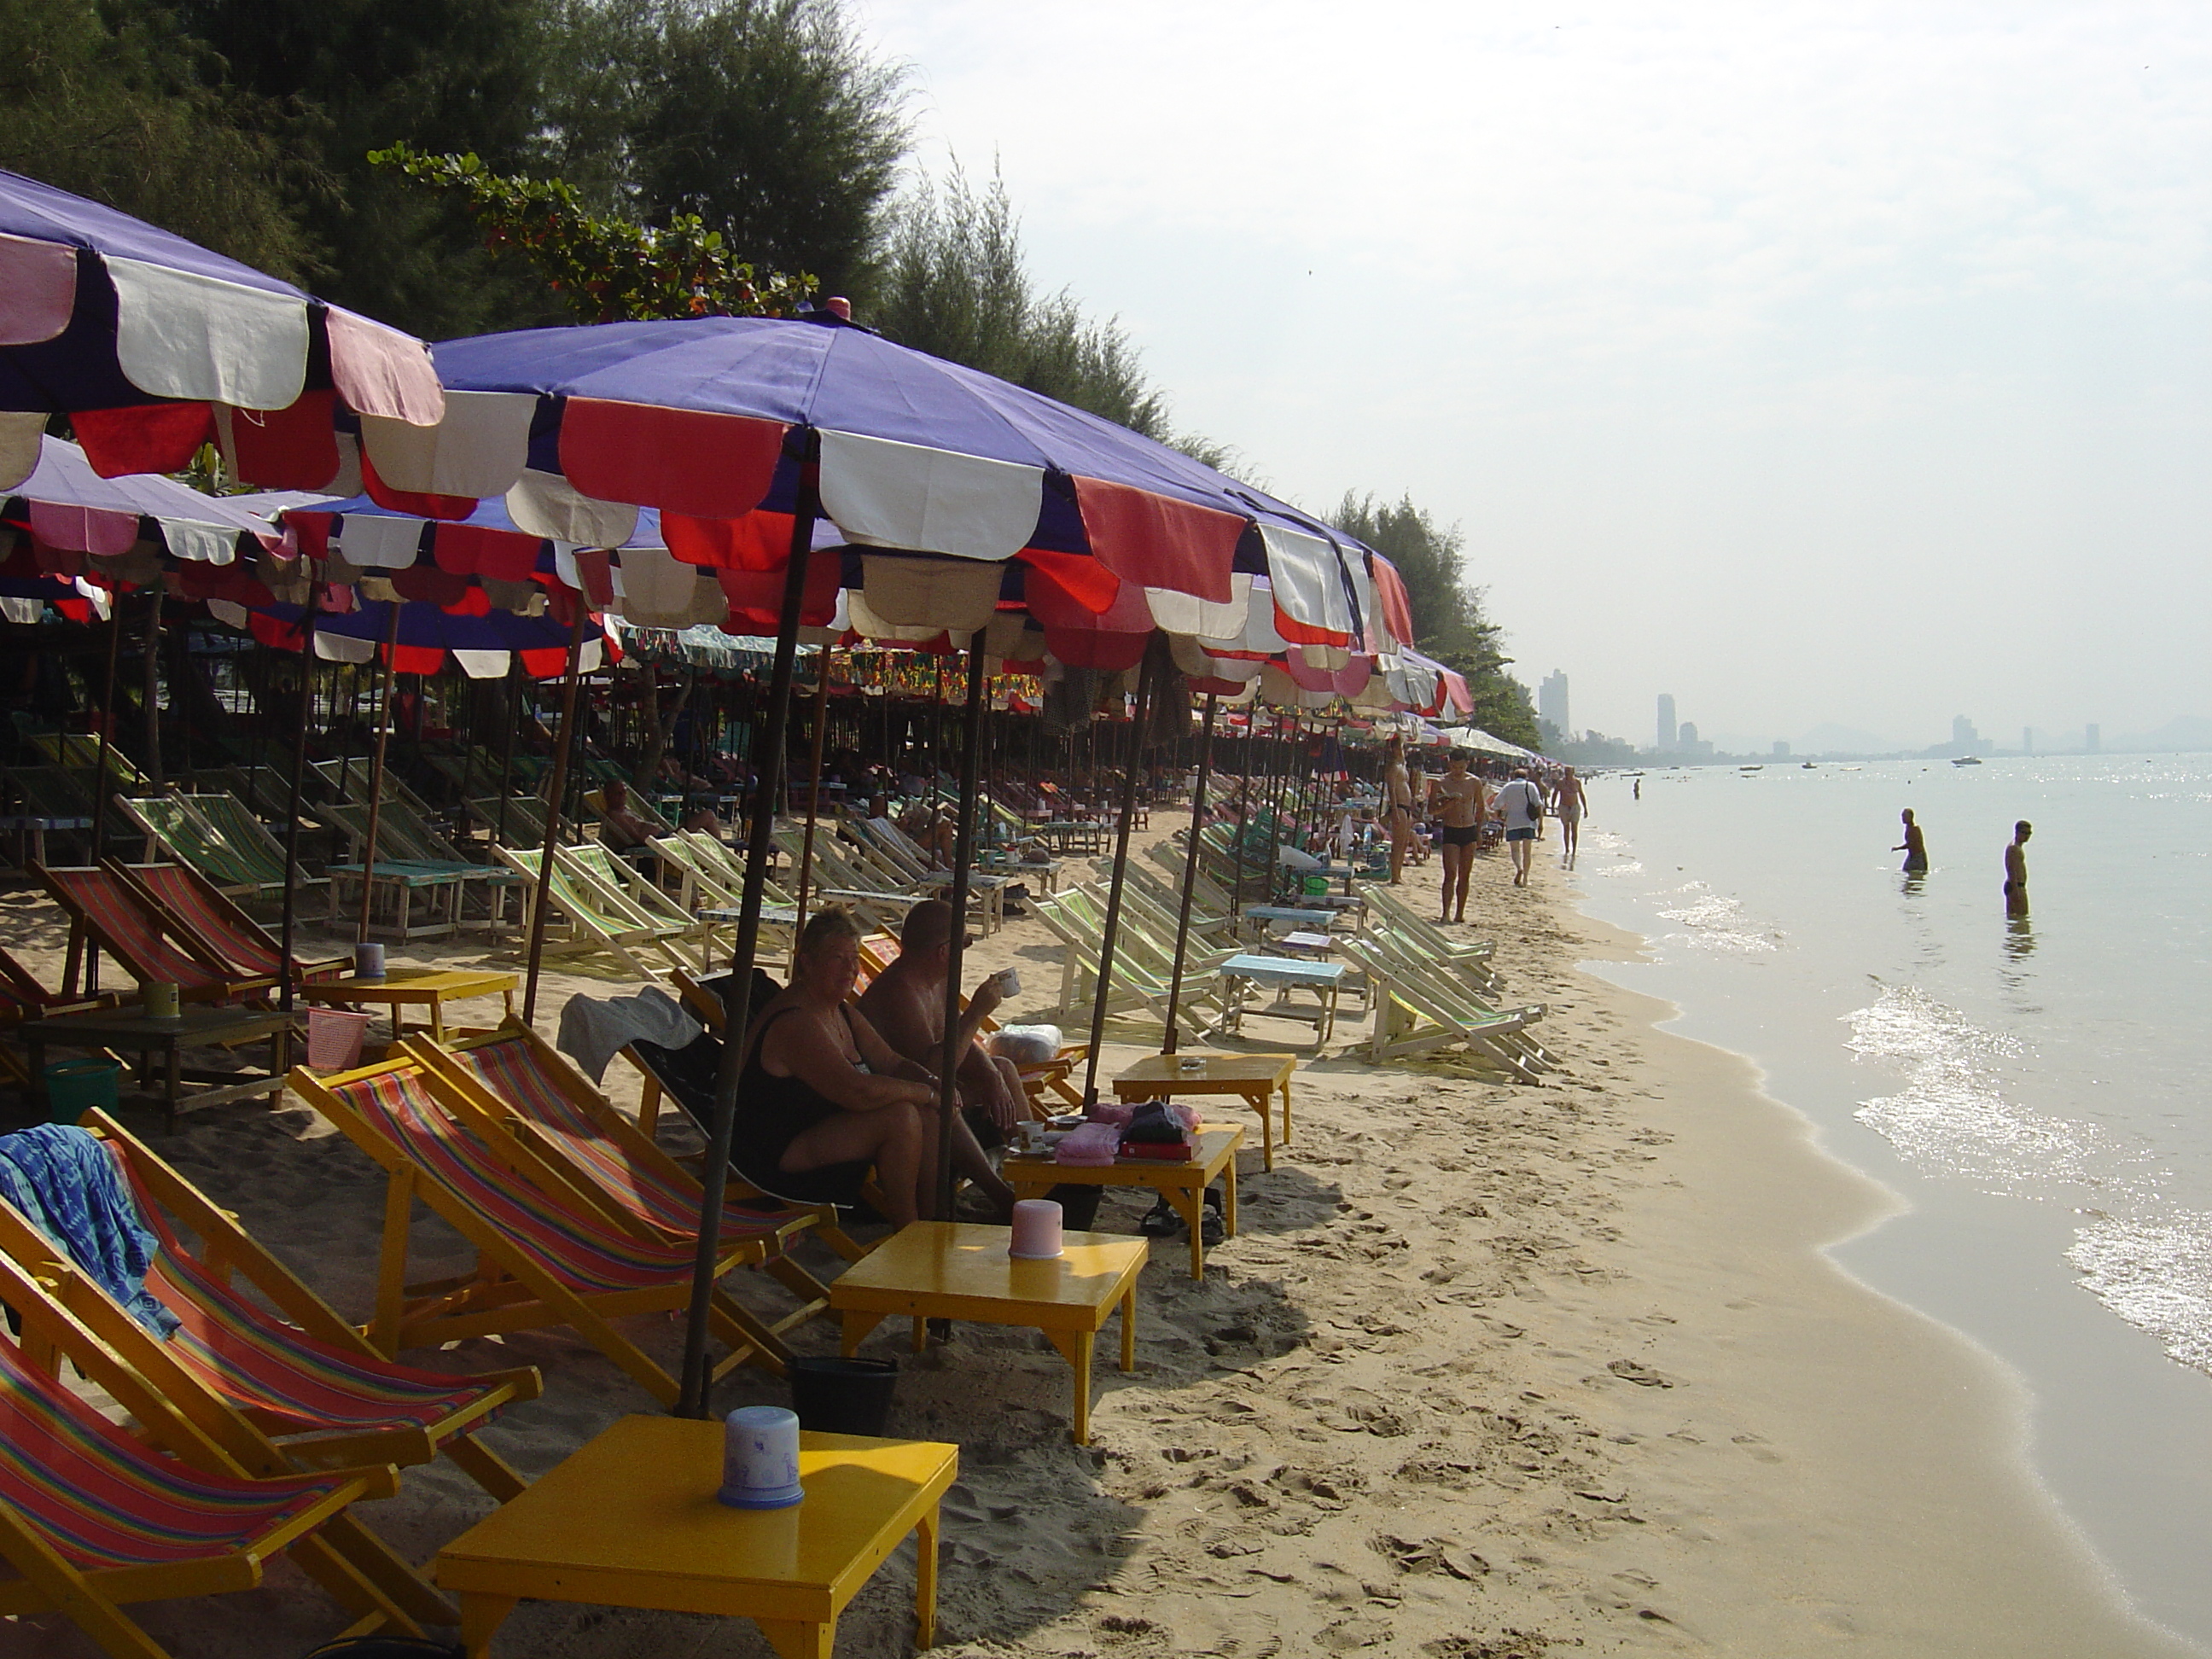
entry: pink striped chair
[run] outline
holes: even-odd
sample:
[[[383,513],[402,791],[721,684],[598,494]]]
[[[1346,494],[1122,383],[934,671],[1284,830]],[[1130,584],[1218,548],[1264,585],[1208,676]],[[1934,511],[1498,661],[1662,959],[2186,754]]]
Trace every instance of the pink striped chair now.
[[[129,865],[110,859],[100,866],[137,893],[172,932],[187,939],[201,955],[228,968],[235,981],[277,981],[282,960],[280,944],[229,897],[192,866],[173,863]],[[350,958],[341,957],[311,963],[294,962],[293,971],[298,979],[333,977],[348,970]]]
[[[387,1172],[386,1214],[375,1319],[369,1337],[380,1352],[555,1325],[570,1326],[665,1404],[674,1405],[681,1391],[674,1377],[611,1322],[628,1314],[672,1311],[689,1304],[694,1245],[669,1237],[644,1237],[609,1220],[570,1176],[523,1152],[513,1138],[485,1137],[483,1123],[465,1121],[435,1096],[423,1065],[410,1055],[344,1073],[320,1077],[295,1068],[288,1082]],[[477,1271],[430,1284],[406,1283],[410,1210],[418,1197],[479,1251]],[[718,1285],[711,1305],[713,1332],[731,1348],[715,1376],[750,1361],[781,1376],[792,1354],[781,1333],[792,1321],[770,1325]],[[781,1259],[789,1236],[812,1224],[811,1215],[779,1212],[732,1227],[717,1273]]]
[[[225,1001],[272,985],[274,978],[258,975],[237,976],[179,933],[143,896],[106,868],[96,866],[59,867],[33,864],[31,872],[74,922],[81,924],[89,938],[141,982],[173,982],[185,1000]]]

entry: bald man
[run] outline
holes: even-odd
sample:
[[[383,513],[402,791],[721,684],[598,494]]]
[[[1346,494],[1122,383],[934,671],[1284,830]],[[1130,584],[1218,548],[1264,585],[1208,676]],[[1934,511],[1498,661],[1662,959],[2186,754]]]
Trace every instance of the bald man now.
[[[942,1054],[946,981],[951,964],[951,905],[941,899],[914,905],[902,925],[900,955],[860,998],[860,1009],[886,1041],[904,1057],[935,1071]],[[974,1041],[982,1022],[999,1006],[1003,997],[994,976],[986,976],[969,997],[956,1036],[961,1055],[956,1076],[965,1104],[985,1113],[1003,1134],[1029,1116],[1018,1072],[1010,1060],[989,1054]]]

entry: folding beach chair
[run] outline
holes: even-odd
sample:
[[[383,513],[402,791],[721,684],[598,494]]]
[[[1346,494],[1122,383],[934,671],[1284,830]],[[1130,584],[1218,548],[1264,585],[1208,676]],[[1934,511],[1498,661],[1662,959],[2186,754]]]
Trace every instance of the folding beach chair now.
[[[554,948],[568,951],[607,951],[617,956],[644,980],[655,981],[673,969],[692,965],[673,943],[693,937],[696,927],[652,920],[614,890],[603,887],[595,877],[569,856],[574,849],[556,846],[550,884],[550,904],[565,921],[564,936],[556,939],[549,927],[546,942]],[[494,850],[501,860],[528,878],[526,920],[533,914],[538,901],[538,878],[543,862],[543,848],[525,851],[500,846]],[[661,959],[654,963],[640,952],[650,952]]]
[[[1370,934],[1345,939],[1342,950],[1367,969],[1374,988],[1374,1019],[1370,1034],[1370,1059],[1376,1063],[1462,1044],[1477,1056],[1525,1082],[1534,1083],[1557,1062],[1526,1030],[1544,1014],[1541,1004],[1504,1011],[1489,1007],[1468,988],[1387,939]]]
[[[546,838],[546,804],[532,796],[508,797],[503,804],[498,798],[470,799],[465,804],[471,817],[484,826],[499,843],[515,848],[541,849]],[[573,840],[573,830],[567,830]]]
[[[951,872],[934,867],[927,853],[887,818],[860,820],[852,826],[865,854],[872,856],[890,882],[945,896],[953,883]],[[985,934],[1004,926],[1004,890],[1010,878],[980,870],[970,870],[969,902],[975,908]]]
[[[31,872],[88,938],[140,982],[176,982],[185,1000],[224,1002],[270,988],[274,975],[236,976],[185,934],[180,933],[141,890],[104,866],[52,867],[40,866]]]
[[[96,1361],[103,1345],[25,1275],[0,1263],[0,1292],[25,1321],[25,1346],[0,1335],[0,1554],[19,1575],[0,1581],[0,1619],[61,1612],[115,1659],[167,1659],[166,1653],[123,1609],[129,1603],[251,1589],[260,1583],[266,1562],[283,1552],[360,1621],[356,1633],[382,1630],[420,1638],[423,1623],[457,1623],[450,1606],[346,1513],[356,1500],[393,1495],[398,1478],[390,1468],[252,1479],[167,1400],[118,1360],[101,1380],[155,1442],[178,1453],[167,1457],[99,1414],[33,1361],[31,1347]]]
[[[434,1093],[422,1063],[411,1056],[320,1079],[297,1068],[289,1085],[387,1171],[386,1217],[372,1341],[380,1352],[549,1326],[569,1326],[665,1405],[680,1395],[678,1382],[611,1322],[629,1314],[673,1311],[689,1305],[695,1246],[680,1241],[643,1239],[608,1222],[569,1185],[550,1193],[531,1179],[547,1175],[542,1165],[518,1168],[459,1121]],[[413,1286],[406,1282],[410,1213],[418,1197],[477,1250],[479,1269],[457,1278]],[[717,1286],[710,1307],[711,1328],[730,1347],[715,1376],[748,1361],[783,1376],[791,1353],[781,1334]],[[783,1212],[726,1238],[722,1268],[779,1255],[793,1223]]]
[[[379,857],[374,881],[390,887],[402,874],[450,877],[459,883],[459,899],[473,895],[483,900],[484,925],[496,927],[504,921],[506,894],[521,890],[522,878],[511,870],[471,862],[420,819],[404,802],[391,800],[380,809],[377,825]],[[368,846],[369,809],[359,804],[343,803],[316,808],[316,816],[345,838],[351,862],[337,867],[351,874],[358,871]]]
[[[137,892],[171,933],[189,941],[198,954],[227,970],[235,984],[277,983],[283,960],[279,941],[194,868],[182,864],[128,865],[109,859],[100,867]],[[339,976],[350,969],[350,956],[292,963],[292,973],[298,981]]]
[[[173,858],[191,864],[228,894],[252,896],[284,887],[286,867],[280,851],[272,863],[257,846],[233,844],[193,808],[193,797],[166,796],[147,797],[118,796],[117,803],[129,817]]]

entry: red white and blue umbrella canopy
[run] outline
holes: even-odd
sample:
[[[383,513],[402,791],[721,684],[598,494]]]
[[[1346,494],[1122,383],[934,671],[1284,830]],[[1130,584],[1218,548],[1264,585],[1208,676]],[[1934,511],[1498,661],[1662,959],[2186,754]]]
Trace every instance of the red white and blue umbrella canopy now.
[[[46,416],[65,412],[94,471],[106,477],[179,471],[203,442],[219,441],[240,477],[275,488],[319,489],[342,475],[351,441],[337,433],[333,417],[339,402],[363,418],[413,430],[441,419],[444,399],[426,348],[414,337],[314,299],[302,290],[115,210],[15,173],[0,171],[0,489],[11,489],[30,474]]]

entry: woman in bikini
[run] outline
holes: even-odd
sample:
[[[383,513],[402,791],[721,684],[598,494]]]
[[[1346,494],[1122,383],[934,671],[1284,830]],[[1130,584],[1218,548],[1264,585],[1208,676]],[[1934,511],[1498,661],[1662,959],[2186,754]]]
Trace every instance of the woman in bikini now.
[[[1383,776],[1385,808],[1391,843],[1389,884],[1401,884],[1403,866],[1410,850],[1413,835],[1413,793],[1401,738],[1394,734],[1385,741]]]
[[[777,1193],[779,1176],[799,1176],[842,1164],[873,1164],[885,1200],[886,1218],[896,1228],[933,1214],[939,1110],[937,1081],[927,1069],[898,1055],[848,1001],[858,975],[860,930],[848,912],[834,908],[812,916],[802,933],[792,983],[754,1017],[748,1033],[748,1054],[739,1085],[732,1164],[758,1187]],[[963,1173],[999,1184],[979,1146],[956,1115],[955,1164]]]
[[[1483,784],[1468,772],[1469,757],[1464,751],[1454,750],[1449,757],[1447,773],[1428,781],[1429,810],[1440,814],[1443,823],[1441,847],[1443,866],[1442,921],[1463,921],[1472,865],[1486,802]]]

